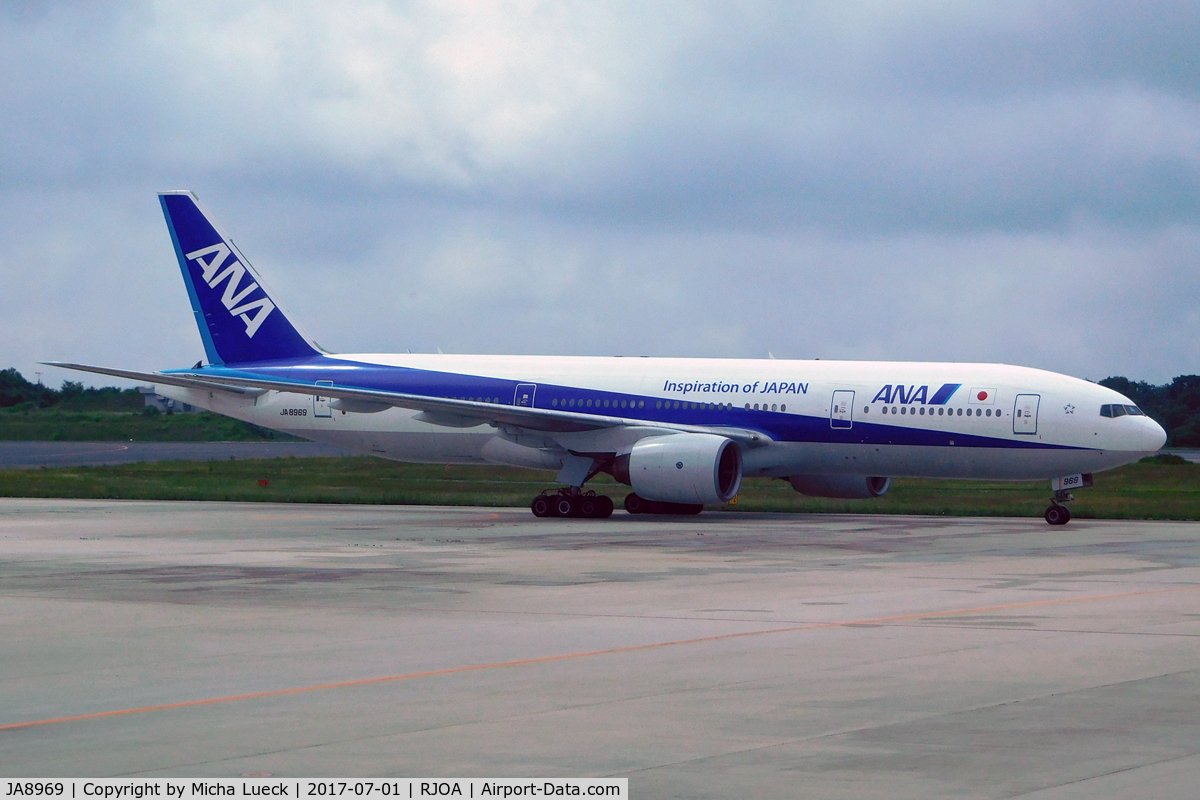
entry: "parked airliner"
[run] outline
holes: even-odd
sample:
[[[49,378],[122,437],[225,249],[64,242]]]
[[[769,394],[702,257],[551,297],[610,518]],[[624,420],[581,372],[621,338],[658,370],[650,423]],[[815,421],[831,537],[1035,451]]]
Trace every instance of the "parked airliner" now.
[[[601,471],[632,488],[623,505],[630,513],[692,513],[736,498],[743,477],[781,477],[806,496],[868,498],[885,494],[893,476],[1011,480],[1050,479],[1054,496],[1044,518],[1053,525],[1068,522],[1070,490],[1090,485],[1092,473],[1135,461],[1161,448],[1166,433],[1127,398],[1105,387],[1048,371],[998,364],[656,358],[345,354],[327,353],[302,331],[257,271],[190,192],[173,190],[159,197],[207,357],[191,368],[150,373],[55,362],[56,366],[154,383],[159,393],[218,413],[316,441],[399,461],[506,465],[556,470],[561,489],[535,497],[530,507],[537,516],[608,517],[614,503],[582,487]]]

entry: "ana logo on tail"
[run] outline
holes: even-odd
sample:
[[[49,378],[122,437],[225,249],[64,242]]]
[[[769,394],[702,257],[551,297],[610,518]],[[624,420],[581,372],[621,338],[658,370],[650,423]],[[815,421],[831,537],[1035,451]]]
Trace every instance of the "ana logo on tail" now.
[[[185,254],[186,258],[199,264],[202,270],[202,279],[210,289],[215,289],[220,282],[226,281],[221,301],[232,316],[240,317],[245,324],[247,337],[252,338],[265,320],[277,308],[265,294],[254,301],[244,302],[246,298],[260,286],[253,281],[239,292],[240,283],[247,270],[237,259],[221,270],[231,253],[230,248],[223,242]],[[258,311],[252,317],[251,311]],[[206,262],[205,256],[211,256]]]

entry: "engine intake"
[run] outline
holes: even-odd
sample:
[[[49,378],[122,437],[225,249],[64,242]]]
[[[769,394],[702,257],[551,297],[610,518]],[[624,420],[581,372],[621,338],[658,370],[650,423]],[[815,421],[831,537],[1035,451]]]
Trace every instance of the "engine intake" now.
[[[794,475],[787,479],[796,491],[805,495],[816,497],[847,499],[867,499],[881,496],[887,492],[890,487],[890,478],[855,475]]]
[[[726,503],[738,494],[742,476],[742,461],[740,449],[732,440],[712,434],[680,433],[642,439],[635,444],[629,454],[617,457],[612,472],[618,481],[631,485],[637,495],[648,500],[675,503]]]

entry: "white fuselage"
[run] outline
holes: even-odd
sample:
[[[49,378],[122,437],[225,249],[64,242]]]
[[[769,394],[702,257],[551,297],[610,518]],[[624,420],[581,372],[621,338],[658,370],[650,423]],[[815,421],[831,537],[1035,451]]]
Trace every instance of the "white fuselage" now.
[[[407,370],[461,378],[458,399],[511,404],[514,398],[488,396],[497,379],[534,387],[536,407],[626,418],[628,425],[587,431],[530,433],[492,424],[457,427],[418,411],[394,407],[365,410],[309,395],[272,391],[250,397],[160,385],[159,393],[229,416],[294,435],[400,461],[444,463],[500,463],[557,469],[565,453],[624,452],[639,439],[664,432],[639,426],[638,421],[761,431],[764,445],[745,449],[743,469],[746,476],[859,475],[1031,479],[1100,471],[1133,461],[1160,448],[1166,438],[1161,428],[1146,416],[1101,417],[1102,405],[1132,402],[1106,387],[1043,370],[994,364],[580,357],[341,354],[331,358],[327,373],[332,382],[350,384],[358,371]],[[615,396],[642,398],[640,407],[617,407]]]

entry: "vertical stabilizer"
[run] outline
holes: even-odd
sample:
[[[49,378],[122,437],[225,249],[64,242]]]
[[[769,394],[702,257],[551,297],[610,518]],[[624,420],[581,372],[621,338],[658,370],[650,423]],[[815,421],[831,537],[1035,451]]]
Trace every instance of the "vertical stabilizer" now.
[[[159,196],[209,361],[215,365],[307,357],[319,354],[320,350],[290,319],[274,295],[229,238],[220,229],[200,205],[195,195],[187,191],[162,192]]]

